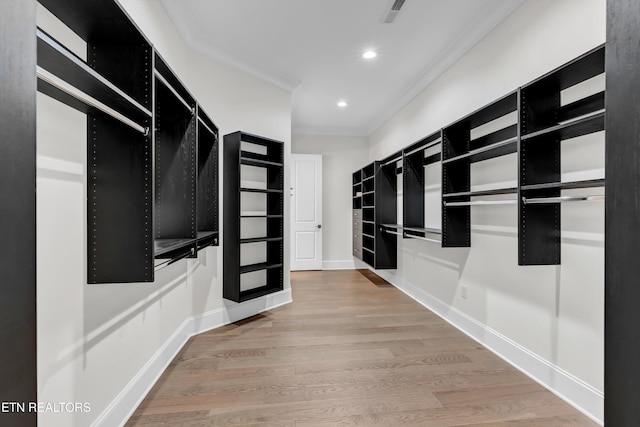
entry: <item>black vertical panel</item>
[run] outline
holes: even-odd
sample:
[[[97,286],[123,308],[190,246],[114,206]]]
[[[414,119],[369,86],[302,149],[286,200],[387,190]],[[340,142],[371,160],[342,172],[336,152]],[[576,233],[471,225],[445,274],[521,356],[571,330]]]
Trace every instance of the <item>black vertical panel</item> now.
[[[640,193],[640,71],[640,11],[637,0],[607,0],[606,97],[606,136],[605,269],[605,426],[610,427],[640,426],[640,372],[638,365],[640,358],[640,260],[640,205],[637,198]]]
[[[239,270],[240,262],[240,191],[240,150],[242,133],[236,132],[224,136],[223,149],[223,262],[223,297],[232,301],[240,302],[240,274]]]
[[[396,236],[391,234],[382,232],[380,229],[381,224],[393,224],[397,223],[397,187],[396,164],[395,162],[382,167],[381,162],[375,162],[375,199],[374,203],[375,207],[375,255],[374,268],[379,269],[393,269],[397,268],[397,240]]]
[[[99,112],[88,114],[87,159],[87,215],[88,233],[87,237],[88,283],[120,283],[153,281],[152,184],[151,136],[145,136],[114,119]]]
[[[403,156],[403,226],[412,227],[424,228],[425,198],[424,190],[425,182],[425,174],[423,162],[424,160],[424,150],[419,150],[418,152]],[[424,236],[424,233],[418,234]]]
[[[0,145],[0,196],[2,200],[0,211],[0,235],[4,241],[0,248],[0,269],[2,276],[0,283],[0,342],[2,346],[0,353],[0,402],[37,402],[36,361],[36,197],[35,189],[36,137],[35,131],[36,115],[36,5],[34,0],[3,0],[0,16],[0,126],[3,141]],[[37,425],[36,413],[17,412],[13,413],[0,413],[0,424],[7,427],[16,426],[25,427]]]

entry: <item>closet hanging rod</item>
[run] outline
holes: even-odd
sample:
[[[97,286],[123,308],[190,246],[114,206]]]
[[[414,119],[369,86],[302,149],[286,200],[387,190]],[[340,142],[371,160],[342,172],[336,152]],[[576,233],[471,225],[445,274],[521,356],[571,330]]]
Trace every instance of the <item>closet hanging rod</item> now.
[[[440,240],[427,238],[419,236],[412,235],[407,233],[405,233],[405,237],[409,238],[414,239],[422,240],[435,243],[440,243],[441,245],[442,241]]]
[[[154,74],[158,80],[162,82],[173,94],[192,114],[192,115],[195,114],[195,108],[188,104],[184,99],[173,87],[162,75],[159,71],[155,70]]]
[[[422,150],[426,150],[427,149],[435,146],[439,144],[441,144],[441,139],[439,139],[437,140],[425,145],[425,146],[417,148],[407,153],[404,153],[405,156],[407,156],[415,153]]]
[[[139,132],[146,136],[149,134],[149,128],[140,125],[108,106],[76,88],[60,78],[38,66],[37,67],[37,78],[66,93],[67,94],[89,106],[97,109]]]
[[[508,199],[506,200],[483,200],[473,201],[451,202],[443,202],[444,206],[447,207],[468,206],[485,205],[498,205],[517,204],[519,200],[513,199]]]
[[[522,198],[524,204],[546,204],[562,202],[567,202],[590,201],[605,201],[605,195],[593,195],[591,196],[564,196],[541,198]]]
[[[217,138],[217,134],[201,119],[203,118],[198,117],[198,121],[213,135]]]
[[[400,236],[404,237],[404,234],[402,233],[394,232],[384,228],[381,228],[381,231],[386,232],[386,233]]]

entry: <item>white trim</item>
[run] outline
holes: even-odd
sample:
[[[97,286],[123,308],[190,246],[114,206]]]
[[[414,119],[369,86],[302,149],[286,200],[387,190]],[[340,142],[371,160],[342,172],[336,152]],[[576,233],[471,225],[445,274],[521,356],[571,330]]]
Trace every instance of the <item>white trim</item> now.
[[[92,423],[92,427],[99,427],[124,426],[128,420],[174,358],[192,336],[238,321],[292,302],[291,288],[279,292],[238,304],[225,301],[226,306],[185,320],[133,378],[96,420]]]
[[[353,260],[329,260],[323,261],[322,270],[348,270],[355,269],[355,264]]]
[[[564,400],[598,424],[604,425],[604,392],[588,384],[561,368],[541,357],[495,330],[479,322],[466,314],[438,299],[419,287],[403,279],[397,280],[397,276],[391,272],[373,271],[413,299],[485,347],[531,378]]]

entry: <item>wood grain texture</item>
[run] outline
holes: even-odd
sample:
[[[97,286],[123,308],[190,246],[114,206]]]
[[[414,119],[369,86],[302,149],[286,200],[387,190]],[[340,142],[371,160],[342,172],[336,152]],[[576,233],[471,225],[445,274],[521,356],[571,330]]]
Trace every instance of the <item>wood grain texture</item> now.
[[[128,422],[127,427],[174,426],[359,426],[534,426],[555,427],[596,425],[569,405],[393,287],[373,283],[355,270],[292,273],[293,304],[193,337],[171,364]]]

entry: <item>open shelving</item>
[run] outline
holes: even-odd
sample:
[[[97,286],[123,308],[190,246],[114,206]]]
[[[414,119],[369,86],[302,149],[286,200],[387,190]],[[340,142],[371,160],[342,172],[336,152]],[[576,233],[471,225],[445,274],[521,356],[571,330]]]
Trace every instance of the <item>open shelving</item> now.
[[[425,228],[425,166],[433,164],[441,161],[441,153],[436,153],[428,156],[425,154],[427,149],[441,145],[442,138],[440,130],[407,147],[403,151],[403,224],[406,230],[410,229],[412,232],[403,237],[424,237],[427,232]]]
[[[395,269],[397,264],[397,244],[395,236],[385,233],[380,224],[384,223],[395,222],[397,213],[397,192],[396,163],[401,157],[401,153],[397,153],[382,161],[376,161],[355,172],[353,176],[354,187],[360,183],[362,188],[361,209],[353,209],[353,255],[376,269]],[[356,182],[359,177],[362,182]],[[354,197],[354,207],[356,202]]]
[[[284,208],[284,151],[282,142],[243,132],[236,132],[224,136],[223,150],[225,163],[224,174],[224,210],[223,297],[231,301],[240,302],[266,295],[283,289],[283,265],[284,247],[283,230]]]
[[[219,138],[218,129],[202,108],[198,106],[197,115],[197,127],[196,131],[198,168],[197,183],[197,248],[201,249],[208,246],[215,246],[219,245],[218,192],[219,183],[218,172],[218,162]]]
[[[442,134],[442,183],[443,187],[442,198],[442,247],[467,247],[471,245],[470,207],[476,205],[502,204],[513,203],[513,201],[495,200],[472,201],[471,197],[515,193],[518,189],[506,188],[477,191],[471,191],[471,164],[511,154],[517,152],[518,134],[518,124],[508,119],[518,108],[518,90],[507,95],[476,111],[443,129]]]
[[[352,251],[353,256],[359,259],[363,260],[362,249],[362,170],[357,170],[352,175],[352,234],[353,236]]]
[[[583,96],[564,102],[563,94],[604,73],[604,46],[599,46],[591,51],[533,81],[521,88],[520,111],[521,134],[519,152],[519,254],[518,259],[519,265],[547,265],[560,264],[561,202],[602,200],[604,196],[572,196],[562,195],[563,190],[599,187],[604,187],[604,179],[590,179],[582,181],[561,182],[561,145],[563,141],[604,130],[604,90],[580,92]]]
[[[141,32],[116,1],[104,0],[39,0],[41,4],[84,41],[87,55],[71,50],[40,28],[36,29],[38,57],[37,75],[39,91],[87,115],[87,236],[88,283],[153,282],[155,269],[195,254],[196,250],[218,243],[218,178],[217,128]]]
[[[196,136],[197,120],[195,100],[158,54],[156,54],[155,61],[155,228],[155,259],[179,259],[189,256],[194,256],[197,248],[196,203],[196,191],[197,173],[196,150],[197,145]]]
[[[152,157],[152,77],[153,49],[151,45],[116,2],[98,1],[75,2],[71,0],[43,0],[39,2],[84,41],[86,48],[86,62],[42,29],[37,29],[37,62],[38,90],[62,103],[87,114],[87,235],[87,283],[108,283],[152,281],[154,277],[152,220],[153,216]]]

